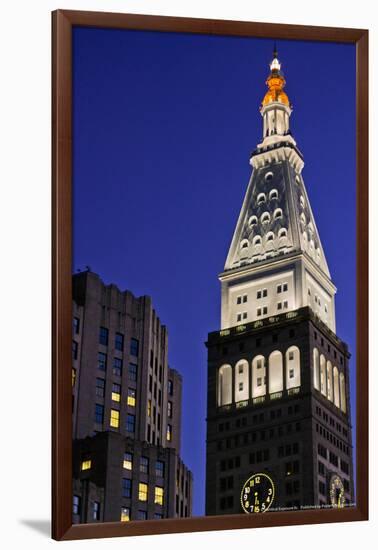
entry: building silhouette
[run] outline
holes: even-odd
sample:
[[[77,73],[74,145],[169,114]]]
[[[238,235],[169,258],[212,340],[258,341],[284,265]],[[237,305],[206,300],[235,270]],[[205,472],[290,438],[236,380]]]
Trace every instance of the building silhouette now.
[[[275,51],[267,81],[268,88],[260,109],[263,120],[263,140],[251,154],[252,173],[223,271],[220,275],[222,297],[221,330],[208,334],[208,386],[206,496],[206,514],[252,513],[305,507],[353,505],[354,495],[348,361],[350,356],[347,345],[337,337],[334,298],[337,289],[332,281],[302,176],[303,158],[290,131],[289,123],[292,107],[284,90],[285,80]]]
[[[182,378],[178,372],[168,367],[168,336],[166,327],[161,324],[148,296],[136,297],[129,291],[122,292],[114,285],[105,285],[97,274],[87,271],[73,275],[73,365],[72,369],[73,455],[73,519],[75,523],[102,521],[121,521],[191,516],[192,503],[192,475],[180,458]]]

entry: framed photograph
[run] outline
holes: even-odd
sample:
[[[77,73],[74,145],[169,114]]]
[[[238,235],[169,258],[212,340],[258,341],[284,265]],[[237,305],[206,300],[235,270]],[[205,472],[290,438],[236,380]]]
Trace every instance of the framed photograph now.
[[[52,14],[53,288],[53,422],[52,537],[58,540],[368,520],[368,30],[56,10]]]

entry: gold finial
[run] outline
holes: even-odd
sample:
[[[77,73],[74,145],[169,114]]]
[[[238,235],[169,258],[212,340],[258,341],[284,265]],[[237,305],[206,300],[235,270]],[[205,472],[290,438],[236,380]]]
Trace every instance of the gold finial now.
[[[284,104],[290,106],[289,100],[287,95],[283,90],[286,83],[282,72],[281,71],[281,64],[278,59],[278,55],[276,45],[274,42],[273,58],[270,64],[270,74],[267,79],[266,83],[269,89],[266,93],[262,102],[261,108],[270,103],[275,102],[279,102]]]

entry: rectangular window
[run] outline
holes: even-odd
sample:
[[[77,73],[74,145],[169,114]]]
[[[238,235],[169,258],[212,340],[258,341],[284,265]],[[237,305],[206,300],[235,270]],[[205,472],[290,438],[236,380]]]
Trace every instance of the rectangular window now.
[[[138,356],[139,348],[139,343],[138,339],[132,338],[131,337],[130,344],[130,355],[137,357]]]
[[[123,522],[128,521],[130,521],[130,508],[126,507],[122,507],[121,510],[121,516],[120,520]]]
[[[115,357],[113,360],[113,366],[112,371],[114,375],[121,377],[122,373],[122,360],[118,358]]]
[[[154,519],[163,519],[163,515],[159,513],[154,513]]]
[[[259,377],[257,379],[257,385],[259,388],[262,384],[262,379],[263,378]]]
[[[159,486],[155,486],[155,496],[154,503],[159,505],[163,506],[164,502],[164,488]]]
[[[133,454],[129,452],[125,452],[127,453],[124,453],[123,466],[124,469],[132,471],[133,467]]]
[[[107,357],[108,356],[104,353],[100,352],[98,354],[98,369],[104,371],[106,371]]]
[[[80,319],[76,317],[74,317],[73,320],[73,334],[78,334],[80,330]]]
[[[263,315],[266,315],[268,313],[268,309],[267,306],[264,306],[263,309]]]
[[[72,368],[72,387],[74,387],[76,379],[76,369]]]
[[[102,424],[104,419],[104,406],[100,404],[96,404],[95,407],[95,422],[98,424]]]
[[[124,343],[124,338],[123,334],[119,333],[116,333],[115,336],[115,348],[116,350],[123,351]]]
[[[171,441],[172,439],[172,427],[169,423],[167,426],[167,430],[166,435],[167,441]]]
[[[247,319],[247,312],[243,312],[243,320],[246,319]]]
[[[129,414],[127,415],[126,424],[126,431],[130,433],[134,433],[135,429],[135,415]]]
[[[237,322],[241,322],[241,319],[242,317],[240,312],[238,315],[237,313]]]
[[[119,418],[120,414],[118,410],[112,409],[111,408],[110,421],[110,426],[114,428],[119,428]]]
[[[129,376],[129,380],[132,381],[136,382],[137,380],[137,365],[133,363],[129,363],[129,367],[128,372]]]
[[[100,397],[104,397],[105,393],[105,380],[101,378],[96,378],[96,396]]]
[[[243,391],[243,382],[240,382],[239,385],[239,392]]]
[[[90,458],[86,458],[82,460],[81,465],[81,471],[83,471],[91,469],[91,460]]]
[[[107,328],[104,327],[100,327],[99,336],[99,343],[102,345],[107,346],[108,344],[108,336],[109,332]]]
[[[160,477],[163,478],[164,476],[164,462],[162,461],[157,460],[155,466],[155,473],[156,477]]]
[[[77,342],[73,340],[72,343],[72,356],[73,360],[76,360],[78,355],[78,344]]]
[[[172,401],[168,401],[167,411],[168,417],[168,418],[172,418],[173,412],[173,405]]]
[[[139,500],[142,501],[146,502],[148,499],[148,485],[145,483],[139,483],[139,487],[138,496]]]
[[[294,378],[294,369],[289,369],[289,377],[290,379]]]
[[[137,519],[140,520],[147,520],[147,511],[142,510],[138,510]]]
[[[281,293],[282,291],[282,285],[280,284],[278,285],[277,286],[277,293]]]
[[[286,299],[283,303],[283,308],[286,309],[288,308],[288,302]]]
[[[284,293],[285,292],[288,291],[288,283],[283,283],[282,289]]]
[[[73,514],[75,515],[79,515],[80,513],[80,508],[81,500],[79,496],[75,495],[73,495]]]
[[[268,294],[267,289],[263,289],[262,291],[262,295],[263,297],[267,297]]]
[[[136,390],[131,388],[128,388],[127,400],[127,404],[132,407],[135,407],[136,405]]]
[[[262,308],[260,307],[258,308],[257,309],[257,316],[261,316],[262,312]]]
[[[238,305],[242,303],[242,297],[240,296],[237,297],[237,302],[236,302]]]
[[[95,520],[99,520],[100,518],[100,502],[96,501],[94,501],[93,504],[93,519]]]
[[[147,405],[147,413],[148,417],[151,417],[151,412],[152,404],[150,399],[149,398]]]
[[[132,483],[131,479],[125,478],[123,478],[122,481],[122,496],[125,498],[131,498],[132,492]]]
[[[149,472],[149,458],[147,457],[141,456],[140,461],[140,471],[141,473],[148,474]]]
[[[118,383],[113,383],[112,386],[112,400],[116,402],[120,402],[121,396],[121,385],[117,384]]]
[[[277,305],[277,310],[282,310],[282,302],[278,302]]]
[[[290,351],[288,355],[288,359],[291,361],[292,360],[294,360],[294,352],[292,351]]]
[[[323,463],[320,461],[318,461],[318,470],[319,474],[324,475],[325,475],[325,467],[324,463]]]
[[[168,394],[172,396],[173,394],[173,384],[172,380],[168,380]]]
[[[243,295],[243,303],[246,303],[248,299],[247,295]]]

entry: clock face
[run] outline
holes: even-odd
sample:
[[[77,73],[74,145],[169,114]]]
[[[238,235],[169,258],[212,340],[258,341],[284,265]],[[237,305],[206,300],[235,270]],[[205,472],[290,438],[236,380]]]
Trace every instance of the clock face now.
[[[245,513],[262,513],[267,511],[270,507],[274,499],[275,493],[275,488],[272,480],[266,473],[255,473],[244,483],[241,493],[241,507]]]
[[[330,482],[329,493],[330,491],[330,501],[332,506],[340,508],[344,507],[345,503],[345,499],[344,488],[341,478],[337,475],[332,475]]]

